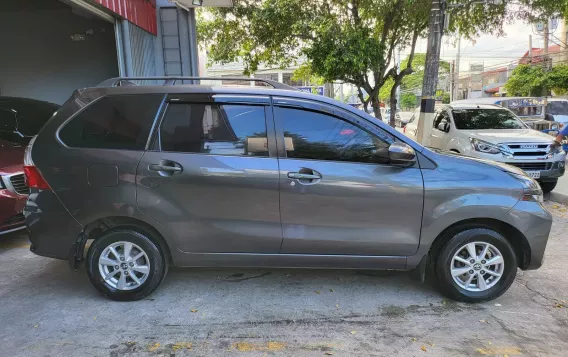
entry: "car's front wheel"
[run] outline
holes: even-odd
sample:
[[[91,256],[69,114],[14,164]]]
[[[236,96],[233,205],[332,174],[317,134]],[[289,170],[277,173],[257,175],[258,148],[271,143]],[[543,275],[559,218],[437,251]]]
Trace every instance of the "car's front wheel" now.
[[[502,235],[493,229],[485,228],[469,228],[455,234],[443,244],[437,255],[435,270],[437,280],[439,287],[444,294],[459,301],[470,302],[480,302],[494,299],[506,292],[513,282],[517,272],[517,259],[512,246]]]
[[[167,271],[167,264],[164,255],[157,244],[149,237],[142,233],[129,229],[116,229],[108,232],[92,243],[89,249],[87,259],[87,271],[92,284],[102,293],[111,299],[121,301],[132,301],[144,298],[151,294],[158,286],[164,278]]]
[[[543,192],[544,193],[548,193],[552,191],[556,186],[558,181],[556,180],[557,181],[541,182],[539,183]]]

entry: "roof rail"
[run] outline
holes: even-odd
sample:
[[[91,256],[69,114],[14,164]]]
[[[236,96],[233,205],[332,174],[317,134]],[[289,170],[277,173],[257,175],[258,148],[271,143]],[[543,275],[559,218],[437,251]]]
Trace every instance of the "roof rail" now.
[[[151,77],[121,77],[111,78],[104,81],[97,85],[97,87],[110,87],[134,85],[139,85],[132,81],[139,80],[164,80],[164,86],[174,86],[178,80],[190,80],[194,81],[207,80],[217,80],[240,81],[257,82],[264,83],[275,89],[290,90],[300,91],[298,89],[293,87],[276,81],[265,79],[242,77],[200,77],[178,76]]]

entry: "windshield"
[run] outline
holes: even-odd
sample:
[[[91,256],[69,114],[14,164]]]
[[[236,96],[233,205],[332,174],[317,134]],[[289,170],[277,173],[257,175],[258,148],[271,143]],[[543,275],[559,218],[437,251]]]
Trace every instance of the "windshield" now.
[[[548,103],[547,108],[548,113],[549,113],[553,115],[568,115],[568,101],[553,101]]]
[[[452,112],[456,128],[462,130],[473,130],[496,129],[527,129],[526,125],[512,113],[510,111],[502,109],[465,109],[461,110],[453,110]]]

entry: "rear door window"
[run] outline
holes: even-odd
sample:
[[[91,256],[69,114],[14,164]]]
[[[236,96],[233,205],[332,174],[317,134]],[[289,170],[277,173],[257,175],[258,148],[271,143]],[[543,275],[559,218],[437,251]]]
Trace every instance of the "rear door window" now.
[[[160,104],[164,96],[160,94],[144,94],[140,95],[119,95],[103,97],[85,109],[63,127],[59,134],[61,140],[67,145],[72,147],[110,149],[137,150],[144,150],[149,135]]]
[[[159,131],[159,146],[162,151],[237,156],[268,156],[268,145],[264,106],[227,104],[173,103],[169,105]]]

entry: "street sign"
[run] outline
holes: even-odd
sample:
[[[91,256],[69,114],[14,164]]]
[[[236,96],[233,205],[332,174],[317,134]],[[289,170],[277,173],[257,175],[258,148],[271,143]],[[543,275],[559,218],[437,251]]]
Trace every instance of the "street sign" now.
[[[323,96],[324,94],[324,86],[303,86],[301,87],[295,87],[297,88],[301,91],[309,93],[318,94]]]

